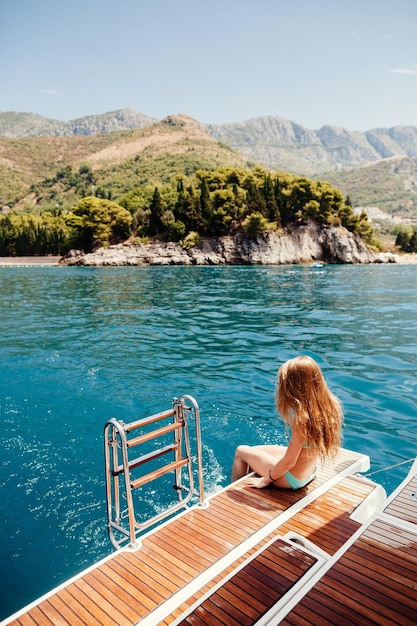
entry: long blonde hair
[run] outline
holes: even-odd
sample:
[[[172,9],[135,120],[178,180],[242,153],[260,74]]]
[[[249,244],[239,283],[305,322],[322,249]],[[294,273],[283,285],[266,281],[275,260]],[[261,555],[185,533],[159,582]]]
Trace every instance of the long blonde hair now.
[[[341,443],[341,428],[343,420],[343,414],[341,405],[338,399],[329,389],[319,366],[310,356],[299,356],[284,363],[278,371],[279,383],[276,399],[277,407],[286,425],[298,431],[304,436],[307,447],[315,448],[322,459],[335,456]]]

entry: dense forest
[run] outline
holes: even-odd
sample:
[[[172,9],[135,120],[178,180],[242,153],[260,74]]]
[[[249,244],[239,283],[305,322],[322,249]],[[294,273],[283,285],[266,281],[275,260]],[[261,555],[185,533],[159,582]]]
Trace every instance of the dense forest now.
[[[188,175],[175,175],[169,180],[156,185],[144,180],[114,198],[114,193],[96,184],[93,170],[87,165],[81,165],[78,170],[65,166],[36,190],[40,200],[38,208],[29,211],[13,210],[0,216],[0,256],[62,255],[74,248],[88,252],[98,247],[125,241],[148,241],[150,237],[168,241],[179,241],[185,247],[197,245],[201,236],[219,236],[241,232],[252,239],[266,231],[294,228],[310,220],[323,224],[340,225],[359,235],[369,244],[374,243],[372,226],[368,221],[366,213],[355,215],[349,198],[344,199],[341,192],[328,183],[281,172],[272,173],[258,166],[248,169],[237,167],[220,167],[214,171],[198,170]],[[73,193],[74,205],[70,209],[53,202],[59,188]]]

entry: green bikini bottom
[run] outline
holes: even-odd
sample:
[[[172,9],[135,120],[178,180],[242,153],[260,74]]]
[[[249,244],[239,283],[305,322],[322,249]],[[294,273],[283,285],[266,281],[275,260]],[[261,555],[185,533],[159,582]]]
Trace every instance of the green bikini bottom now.
[[[310,476],[304,479],[299,479],[292,475],[291,472],[287,471],[284,475],[288,482],[291,488],[291,489],[295,490],[301,488],[305,486],[315,478],[316,474],[316,469]]]

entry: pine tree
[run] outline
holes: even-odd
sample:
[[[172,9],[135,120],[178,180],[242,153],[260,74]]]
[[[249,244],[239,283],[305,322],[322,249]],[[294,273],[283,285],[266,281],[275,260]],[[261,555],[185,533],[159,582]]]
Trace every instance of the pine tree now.
[[[409,247],[410,237],[409,233],[404,229],[400,229],[396,237],[395,244],[395,245],[399,247],[402,251],[407,252],[409,251]]]
[[[253,177],[249,176],[246,180],[244,184],[246,191],[246,214],[249,215],[255,212],[259,212],[266,217],[267,212],[265,199],[262,194],[261,194]]]
[[[275,197],[274,188],[270,174],[269,173],[265,175],[263,189],[262,189],[266,207],[266,216],[269,221],[272,222],[280,223],[280,216],[277,203]]]
[[[161,197],[159,191],[156,186],[155,188],[152,199],[149,207],[150,211],[149,226],[149,234],[152,236],[160,234],[163,232],[164,228],[162,221],[162,216],[164,211]]]
[[[195,197],[193,188],[190,186],[185,191],[182,183],[178,187],[179,191],[177,201],[175,205],[174,213],[176,218],[184,223],[188,232],[191,231],[195,231],[200,232],[203,227],[203,223],[200,206],[200,199]]]
[[[201,217],[202,218],[203,226],[205,230],[210,222],[210,220],[212,213],[212,205],[211,201],[209,188],[206,177],[202,177],[200,185],[200,196],[199,200]]]
[[[279,220],[276,222],[285,226],[288,222],[288,214],[286,202],[286,197],[282,192],[282,185],[280,180],[277,176],[274,181],[274,194],[278,212],[279,216]]]

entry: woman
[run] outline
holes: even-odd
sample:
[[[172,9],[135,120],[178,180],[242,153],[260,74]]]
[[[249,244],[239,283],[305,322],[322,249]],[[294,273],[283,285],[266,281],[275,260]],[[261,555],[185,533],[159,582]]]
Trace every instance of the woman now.
[[[298,489],[308,484],[315,476],[318,460],[335,457],[340,446],[343,415],[340,402],[329,389],[318,365],[313,359],[307,356],[299,356],[284,363],[280,368],[278,374],[278,390],[276,396],[277,407],[285,423],[291,430],[291,437],[288,447],[276,445],[261,445],[255,446],[241,445],[236,450],[232,472],[232,481],[239,479],[250,471],[256,472],[259,476],[249,478],[247,484],[252,487],[263,488],[271,484],[281,488]]]

